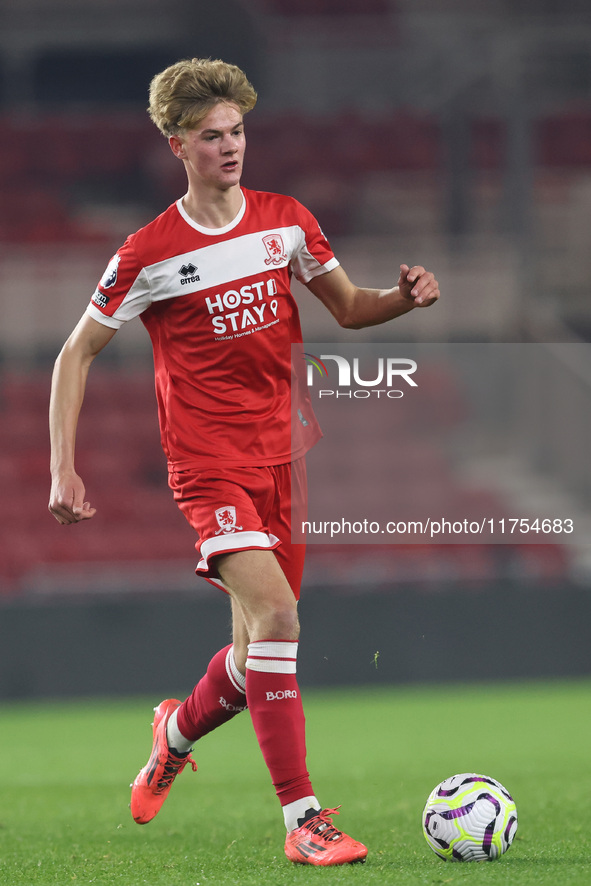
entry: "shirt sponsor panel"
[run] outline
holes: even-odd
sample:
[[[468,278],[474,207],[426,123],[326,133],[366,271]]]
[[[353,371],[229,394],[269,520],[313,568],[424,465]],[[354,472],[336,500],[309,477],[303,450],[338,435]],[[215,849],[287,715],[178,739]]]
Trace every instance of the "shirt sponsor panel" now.
[[[263,239],[269,232],[262,231],[236,237],[173,256],[151,265],[146,269],[150,301],[157,301],[168,298],[227,286],[229,282],[247,279],[270,270],[266,262],[268,255]],[[304,233],[300,227],[294,226],[276,229],[276,233],[281,236],[288,249],[277,262],[272,265],[273,270],[287,266],[290,260],[305,243]],[[191,283],[180,283],[179,268],[193,265],[198,273]],[[316,261],[316,268],[321,266]]]
[[[257,275],[285,267],[291,262],[295,276],[306,281],[319,272],[330,270],[338,265],[336,258],[324,266],[306,249],[304,232],[298,225],[244,235],[164,259],[139,271],[134,282],[114,309],[106,312],[108,302],[93,297],[93,302],[120,325],[139,315],[155,302],[229,285],[228,280],[242,281]],[[242,293],[241,298],[244,304],[248,303],[249,296]],[[188,268],[194,268],[194,273],[189,275],[182,273]],[[226,293],[216,293],[212,298],[227,297]],[[255,287],[263,285],[260,280],[250,284]],[[122,251],[116,258],[127,258]],[[250,296],[251,304],[257,296]],[[238,287],[236,291],[240,292],[245,287]]]
[[[228,284],[228,268],[231,267],[237,281],[236,288],[230,288],[205,296],[205,305],[209,314],[228,314],[227,319],[212,317],[212,327],[217,336],[264,324],[276,318],[278,307],[273,297],[278,294],[276,281],[268,276],[271,269],[276,271],[287,266],[291,259],[296,277],[307,280],[320,271],[329,270],[338,265],[336,259],[329,263],[332,267],[323,266],[305,247],[305,234],[299,226],[293,225],[268,232],[263,231],[238,237],[165,259],[139,271],[132,285],[112,311],[108,310],[109,297],[94,295],[92,302],[114,321],[112,325],[117,327],[139,315],[153,303],[194,293],[209,291]],[[242,286],[238,283],[263,272],[268,279],[253,280]],[[238,317],[234,311],[242,304]],[[263,300],[265,296],[271,298],[270,302]]]

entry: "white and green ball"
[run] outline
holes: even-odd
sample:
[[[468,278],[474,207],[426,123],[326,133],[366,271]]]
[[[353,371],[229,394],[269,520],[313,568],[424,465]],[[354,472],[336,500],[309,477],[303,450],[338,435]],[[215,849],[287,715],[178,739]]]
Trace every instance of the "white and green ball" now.
[[[497,859],[506,852],[514,839],[517,828],[517,814],[515,802],[506,789],[496,779],[472,773],[457,774],[443,781],[430,794],[423,812],[423,829],[426,840],[435,853],[444,860],[457,861],[483,861]]]

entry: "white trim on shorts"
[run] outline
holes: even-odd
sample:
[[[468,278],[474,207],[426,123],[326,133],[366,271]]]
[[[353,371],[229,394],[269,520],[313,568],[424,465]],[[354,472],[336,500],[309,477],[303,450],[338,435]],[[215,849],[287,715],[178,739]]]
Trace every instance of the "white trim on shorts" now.
[[[266,533],[258,531],[236,531],[222,536],[205,539],[200,545],[201,558],[196,569],[197,573],[209,572],[211,567],[208,563],[208,558],[216,555],[246,550],[271,550],[275,548],[281,543],[279,538],[270,533]]]

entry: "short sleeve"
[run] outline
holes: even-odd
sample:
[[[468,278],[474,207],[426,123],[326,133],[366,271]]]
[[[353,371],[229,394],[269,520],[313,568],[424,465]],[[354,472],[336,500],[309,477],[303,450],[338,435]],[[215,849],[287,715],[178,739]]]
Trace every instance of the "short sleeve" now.
[[[149,307],[151,303],[149,279],[129,239],[111,259],[95,291],[87,308],[87,314],[104,325],[117,329],[127,322],[140,314]]]
[[[301,204],[297,203],[299,225],[303,231],[303,236],[300,248],[292,258],[290,264],[295,277],[301,282],[305,284],[315,277],[334,269],[339,263],[334,254],[327,239],[314,216]]]

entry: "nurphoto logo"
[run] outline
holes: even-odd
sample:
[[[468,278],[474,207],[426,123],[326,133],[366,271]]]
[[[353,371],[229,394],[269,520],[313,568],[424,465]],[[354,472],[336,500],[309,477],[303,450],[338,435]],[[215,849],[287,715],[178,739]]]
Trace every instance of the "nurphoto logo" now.
[[[350,358],[335,354],[323,354],[316,356],[305,352],[304,356],[307,366],[307,385],[317,393],[318,399],[331,397],[354,399],[367,399],[371,397],[398,399],[404,396],[404,390],[394,386],[402,383],[415,388],[419,385],[411,376],[417,371],[417,362],[409,358],[385,357],[373,358],[374,364],[370,371],[366,365],[362,373],[359,357]],[[316,389],[317,377],[328,386]],[[336,365],[336,387],[329,388],[328,385],[335,375]],[[329,368],[326,361],[332,361]]]

